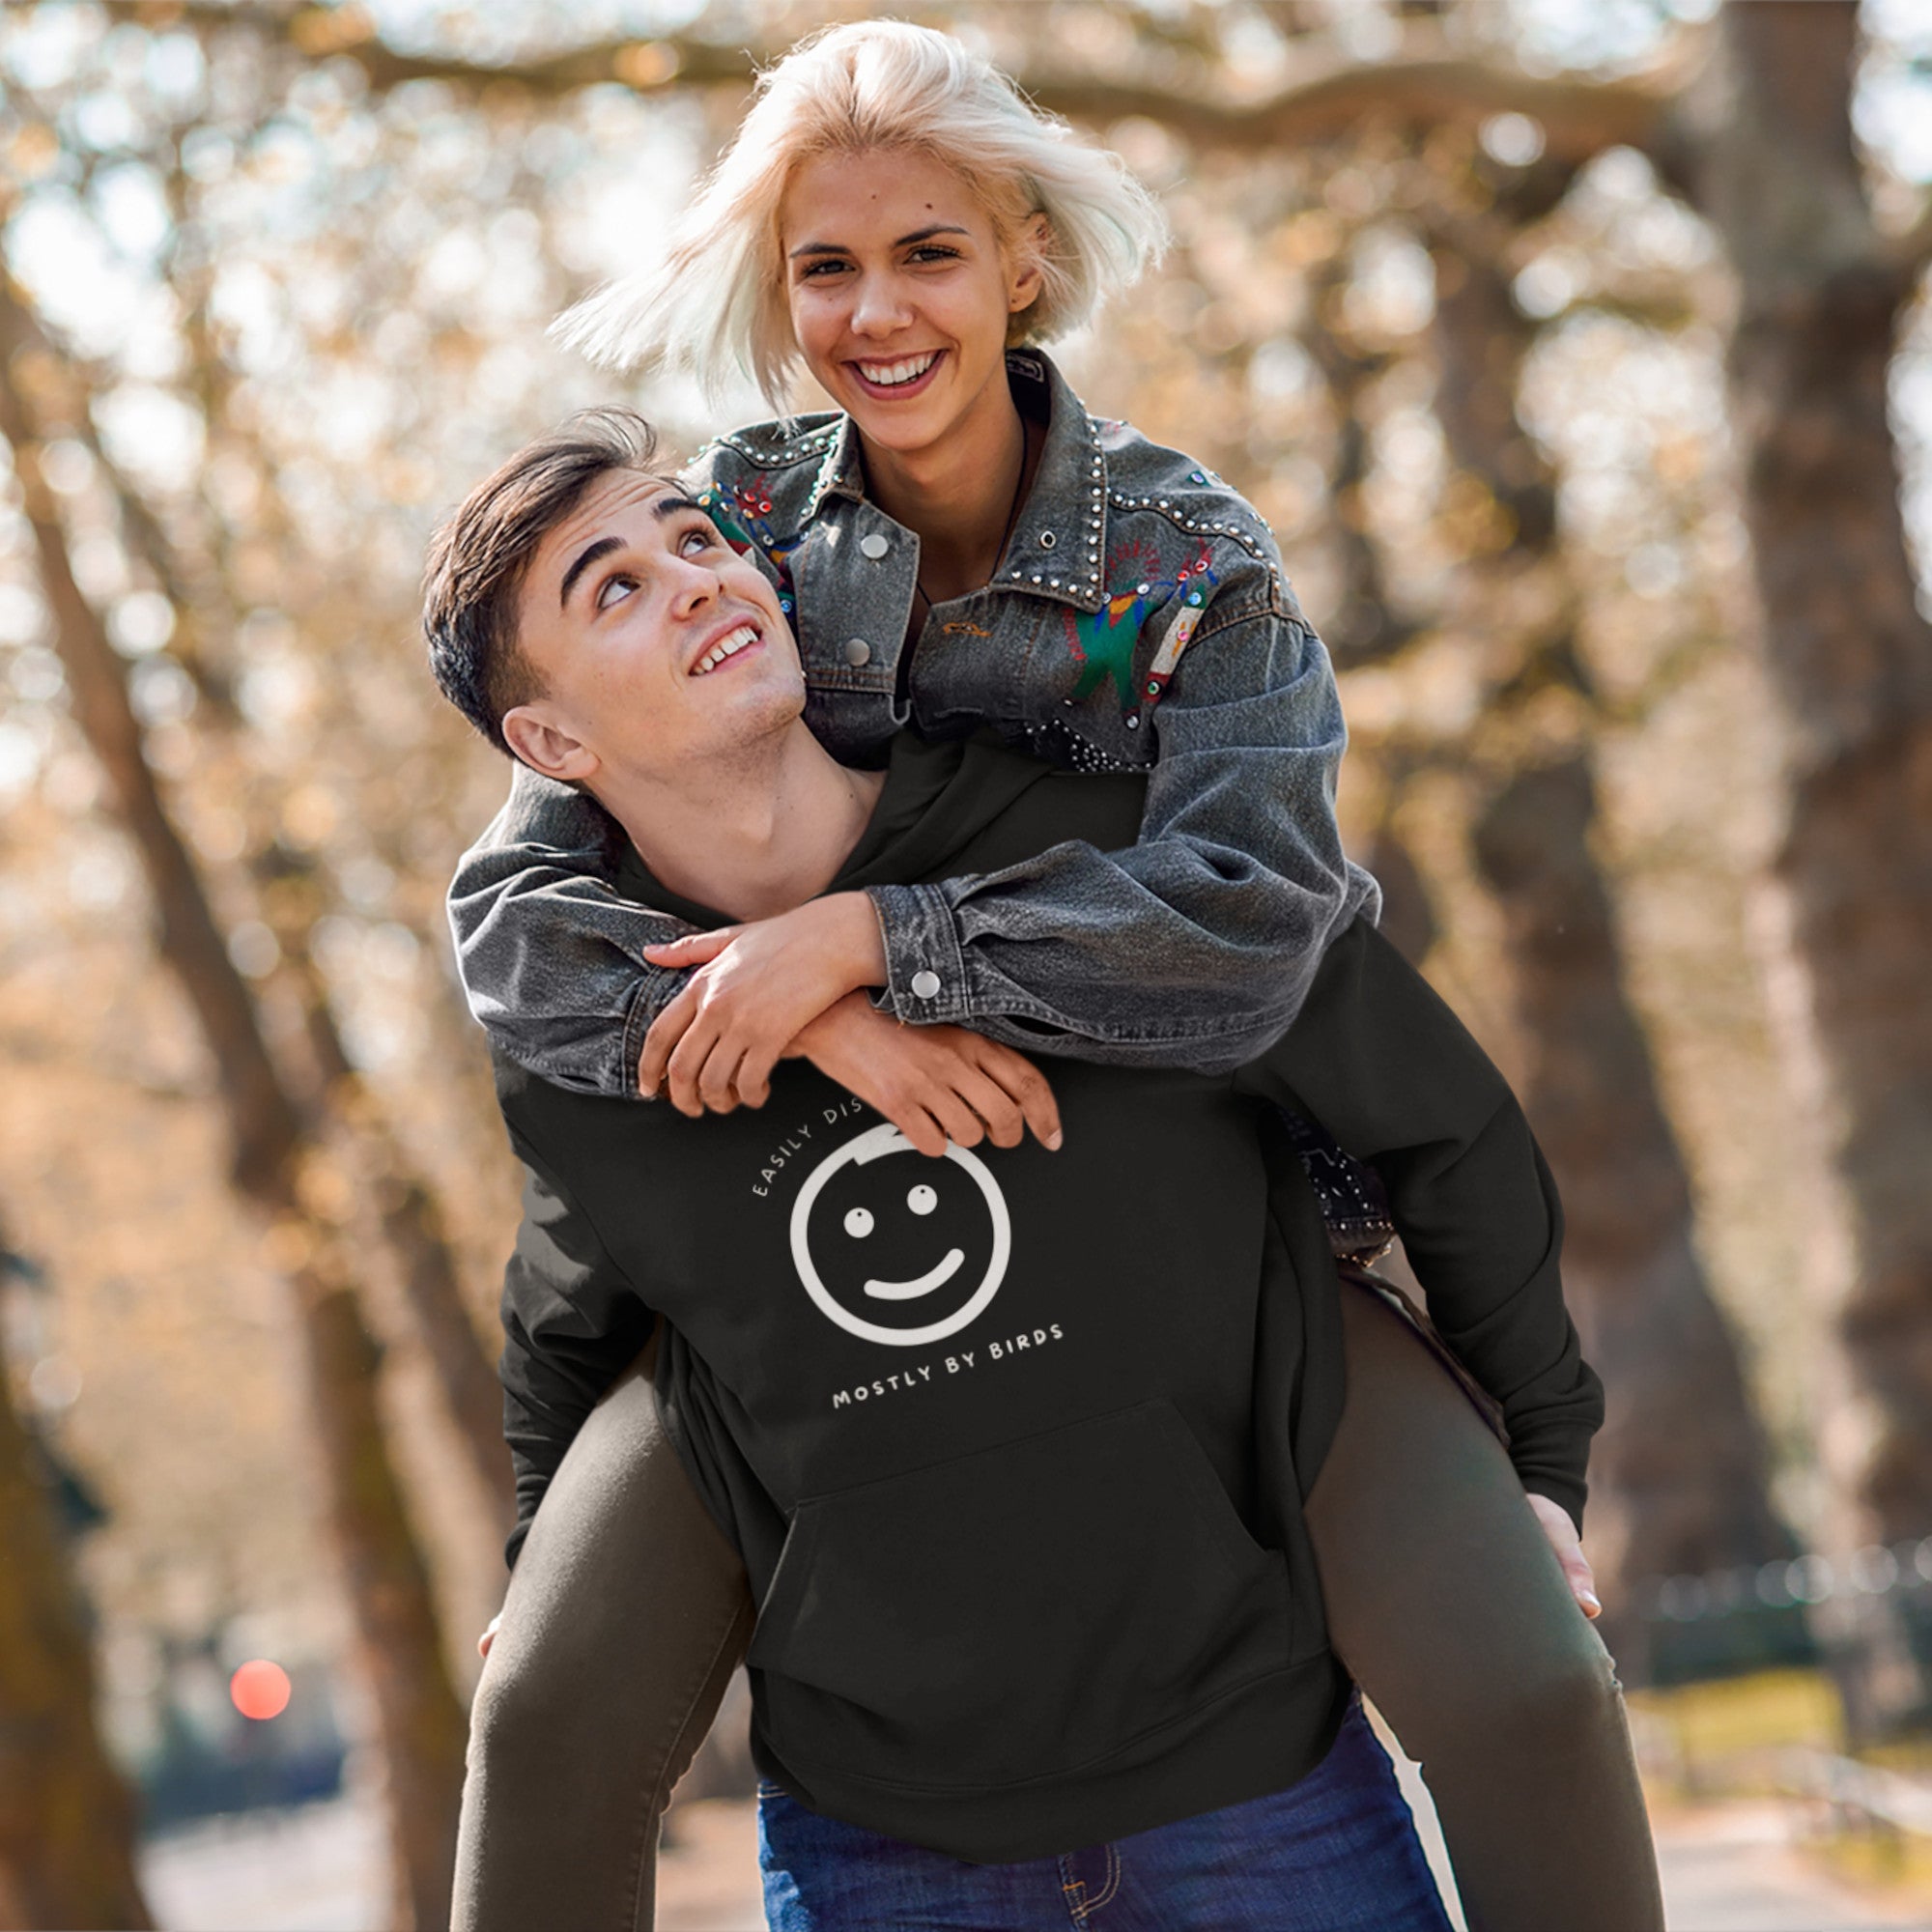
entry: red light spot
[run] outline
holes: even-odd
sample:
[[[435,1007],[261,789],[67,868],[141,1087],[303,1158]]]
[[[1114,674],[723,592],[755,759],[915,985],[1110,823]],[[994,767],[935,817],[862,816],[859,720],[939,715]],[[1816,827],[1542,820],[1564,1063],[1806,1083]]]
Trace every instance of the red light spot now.
[[[265,1659],[243,1662],[233,1674],[230,1685],[231,1698],[237,1710],[245,1718],[257,1720],[270,1719],[280,1715],[288,1706],[291,1696],[290,1678],[281,1666]]]

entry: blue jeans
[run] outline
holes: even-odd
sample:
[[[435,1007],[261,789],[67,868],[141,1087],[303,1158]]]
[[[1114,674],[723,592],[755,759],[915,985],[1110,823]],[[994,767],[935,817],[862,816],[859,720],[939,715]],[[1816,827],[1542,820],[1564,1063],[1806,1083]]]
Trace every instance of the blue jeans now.
[[[759,1825],[766,1916],[771,1932],[1448,1932],[1448,1921],[1389,1762],[1355,1699],[1323,1763],[1287,1790],[1065,1855],[998,1865],[975,1865],[816,1814],[769,1782],[760,1785]]]

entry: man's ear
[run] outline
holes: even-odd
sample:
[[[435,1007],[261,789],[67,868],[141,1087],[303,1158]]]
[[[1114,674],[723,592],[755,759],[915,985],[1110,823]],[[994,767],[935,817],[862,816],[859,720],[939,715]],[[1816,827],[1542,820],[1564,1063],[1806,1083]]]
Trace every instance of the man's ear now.
[[[1050,242],[1051,230],[1044,213],[1034,213],[1024,225],[1013,248],[1014,269],[1009,291],[1009,312],[1016,314],[1028,309],[1038,299],[1043,284],[1043,261]]]
[[[501,727],[505,741],[518,758],[545,777],[564,782],[583,782],[599,770],[602,762],[592,751],[535,705],[515,706],[502,717]]]

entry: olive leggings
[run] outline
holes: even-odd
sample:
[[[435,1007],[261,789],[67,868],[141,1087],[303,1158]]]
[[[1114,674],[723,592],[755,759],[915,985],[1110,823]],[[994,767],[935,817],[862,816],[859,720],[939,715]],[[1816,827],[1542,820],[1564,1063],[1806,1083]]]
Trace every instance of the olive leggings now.
[[[1650,1932],[1663,1924],[1652,1846],[1611,1660],[1577,1608],[1496,1438],[1407,1323],[1361,1289],[1343,1294],[1348,1396],[1338,1433],[1305,1506],[1336,1650],[1428,1779],[1473,1932]],[[644,1359],[610,1391],[570,1449],[526,1542],[473,1705],[453,1918],[454,1932],[525,1932],[537,1924],[584,1932],[649,1932],[659,1825],[670,1790],[699,1746],[752,1632],[754,1613],[739,1560],[705,1510],[662,1429]]]

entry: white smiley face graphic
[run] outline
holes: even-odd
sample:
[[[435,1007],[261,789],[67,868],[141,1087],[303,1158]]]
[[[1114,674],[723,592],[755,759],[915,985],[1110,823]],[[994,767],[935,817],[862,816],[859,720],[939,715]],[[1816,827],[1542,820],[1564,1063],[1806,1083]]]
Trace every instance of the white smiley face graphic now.
[[[1003,1280],[1010,1250],[1010,1224],[1006,1204],[990,1170],[972,1152],[949,1143],[943,1160],[923,1155],[888,1122],[865,1131],[821,1162],[804,1182],[791,1212],[790,1235],[794,1264],[812,1302],[837,1325],[864,1339],[894,1346],[924,1346],[961,1330],[990,1304]],[[910,1318],[907,1326],[883,1319],[897,1309]]]

